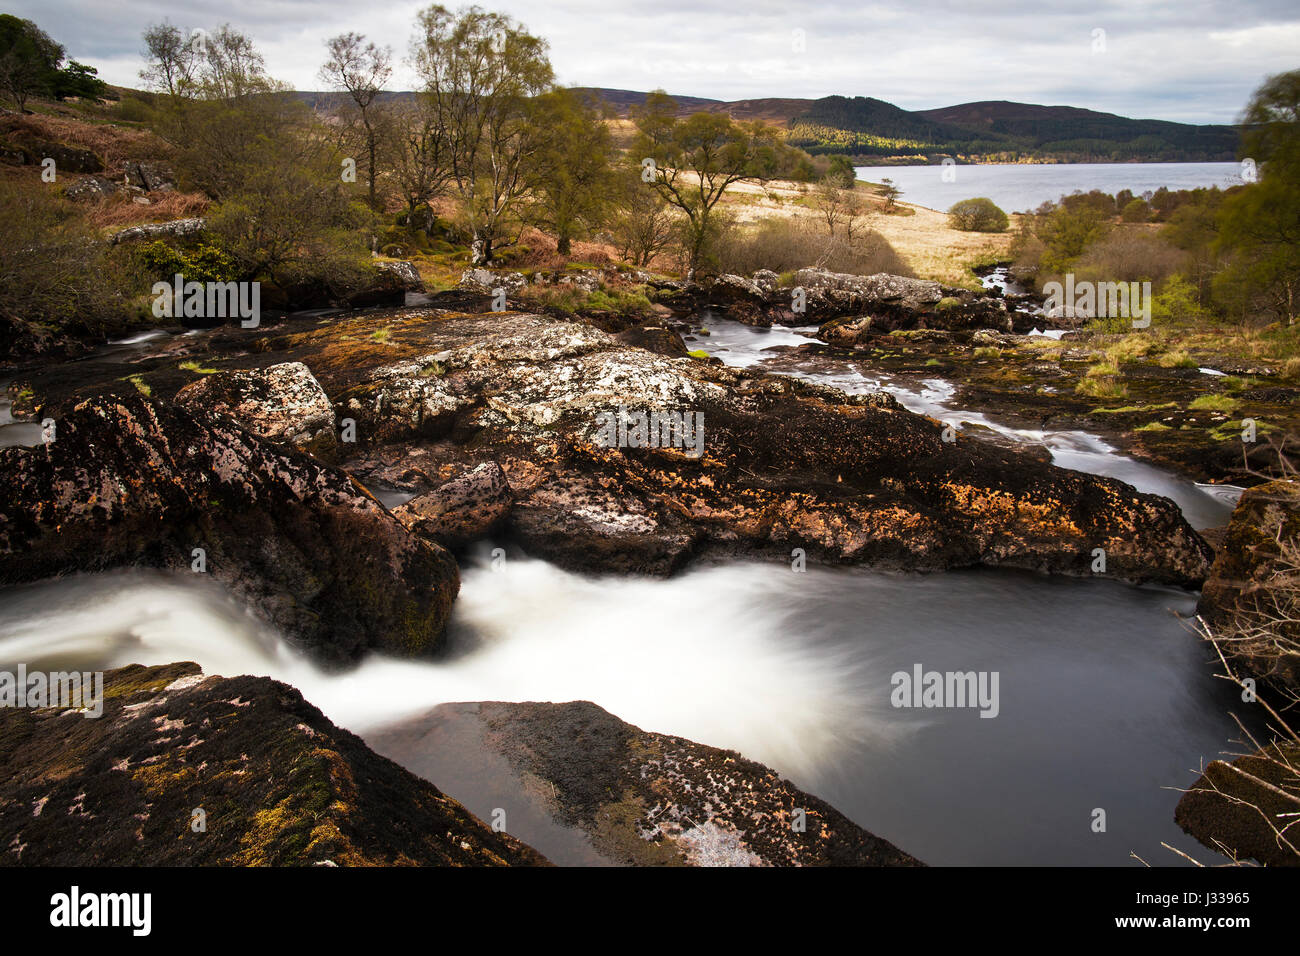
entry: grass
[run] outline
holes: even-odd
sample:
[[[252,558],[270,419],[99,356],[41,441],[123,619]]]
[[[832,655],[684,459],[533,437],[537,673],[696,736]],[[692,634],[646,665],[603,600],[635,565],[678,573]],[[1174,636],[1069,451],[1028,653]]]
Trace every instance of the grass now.
[[[1118,362],[1112,359],[1108,359],[1092,364],[1085,372],[1085,379],[1091,379],[1104,378],[1117,376],[1120,371]]]
[[[379,343],[387,343],[391,337],[391,329],[387,327],[374,331],[369,337],[370,340]]]
[[[1183,368],[1198,367],[1198,362],[1183,350],[1175,350],[1160,355],[1156,361],[1159,366],[1165,368]]]
[[[1177,407],[1177,403],[1173,402],[1170,402],[1157,405],[1134,405],[1111,408],[1098,408],[1093,410],[1093,414],[1117,414],[1141,412],[1148,412]]]
[[[995,359],[1001,356],[1001,350],[995,347],[980,347],[975,349],[974,356],[977,359]]]
[[[144,381],[140,375],[128,376],[126,380],[132,383],[139,393],[149,398],[152,394],[151,387]]]
[[[220,371],[215,368],[203,367],[198,361],[190,360],[179,364],[178,368],[201,375],[209,375]]]
[[[1134,429],[1138,432],[1150,432],[1171,431],[1172,427],[1157,421],[1154,421]]]
[[[1241,402],[1229,396],[1220,394],[1201,395],[1188,405],[1189,410],[1198,411],[1212,411],[1226,413],[1233,412]]]
[[[1090,375],[1079,382],[1075,390],[1077,394],[1088,397],[1111,400],[1128,398],[1128,391],[1124,383],[1112,376]]]

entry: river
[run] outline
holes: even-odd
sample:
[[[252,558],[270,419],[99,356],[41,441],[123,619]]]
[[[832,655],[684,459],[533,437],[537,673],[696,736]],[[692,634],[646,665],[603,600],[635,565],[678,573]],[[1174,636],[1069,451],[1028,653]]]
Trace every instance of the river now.
[[[1175,617],[1192,613],[1196,595],[1169,589],[993,570],[924,575],[753,563],[697,566],[670,580],[576,575],[515,552],[494,568],[485,545],[466,565],[444,656],[424,663],[371,656],[349,673],[323,672],[211,582],[198,575],[132,570],[76,577],[0,591],[0,665],[94,669],[130,663],[199,662],[209,674],[267,674],[292,684],[336,722],[374,740],[420,724],[419,716],[438,703],[479,700],[591,700],[641,728],[735,749],[772,766],[870,830],[931,864],[1133,865],[1131,852],[1158,866],[1182,863],[1160,841],[1185,849],[1204,862],[1219,861],[1173,825],[1173,807],[1201,764],[1234,749],[1240,734],[1229,713],[1254,718],[1226,683],[1213,678],[1212,653]],[[756,329],[714,319],[702,346],[736,365],[758,365],[860,391],[878,384],[869,371],[850,362],[818,362],[772,346],[807,342],[797,331]],[[1048,444],[1060,463],[1122,477],[1176,498],[1196,524],[1221,523],[1231,505],[1192,483],[1132,461],[1090,435],[1071,433],[1022,435]],[[891,676],[920,664],[927,670],[998,673],[998,715],[985,720],[973,709],[911,710],[891,706]],[[501,795],[472,775],[447,775],[453,764],[432,753],[417,763],[436,785],[486,819]],[[951,395],[939,381],[881,382],[912,408],[970,419],[979,413],[950,408]],[[511,830],[523,841],[548,835],[527,820]],[[1095,810],[1106,813],[1106,832],[1092,830]]]

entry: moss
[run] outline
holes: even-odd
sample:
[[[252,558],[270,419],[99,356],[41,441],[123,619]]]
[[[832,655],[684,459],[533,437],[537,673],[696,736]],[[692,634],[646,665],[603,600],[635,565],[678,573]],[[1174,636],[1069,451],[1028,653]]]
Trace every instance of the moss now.
[[[954,297],[945,296],[935,305],[935,309],[939,311],[945,311],[960,306],[960,300]]]
[[[708,352],[702,349],[698,349],[688,352],[689,357],[696,359],[707,359],[710,357]]]
[[[1137,428],[1134,431],[1143,432],[1148,432],[1171,431],[1171,426],[1166,425],[1158,421],[1154,421]]]
[[[178,367],[182,370],[189,371],[201,375],[209,375],[218,372],[219,369],[202,366],[198,361],[190,360],[185,362],[180,363]]]
[[[140,375],[127,376],[127,381],[131,382],[140,393],[147,397],[152,396],[152,389],[143,379]]]
[[[995,359],[1001,356],[1001,350],[995,347],[980,347],[975,349],[974,356],[977,359]]]

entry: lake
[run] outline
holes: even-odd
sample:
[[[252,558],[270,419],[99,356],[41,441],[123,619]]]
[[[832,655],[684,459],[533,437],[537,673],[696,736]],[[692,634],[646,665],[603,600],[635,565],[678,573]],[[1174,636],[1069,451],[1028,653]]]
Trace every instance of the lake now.
[[[1054,200],[1078,190],[1086,192],[1097,188],[1111,195],[1127,188],[1137,195],[1165,186],[1171,190],[1215,186],[1222,188],[1243,183],[1238,163],[1145,163],[1141,164],[1013,164],[959,165],[952,167],[951,182],[944,182],[944,166],[856,167],[858,179],[875,182],[887,177],[902,189],[901,200],[944,212],[959,200],[986,196],[1006,212],[1030,211],[1045,201]]]

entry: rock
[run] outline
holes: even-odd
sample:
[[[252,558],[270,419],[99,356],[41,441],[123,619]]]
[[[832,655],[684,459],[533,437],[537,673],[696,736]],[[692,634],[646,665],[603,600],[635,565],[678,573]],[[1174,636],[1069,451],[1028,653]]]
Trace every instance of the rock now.
[[[115,195],[124,191],[124,187],[119,182],[98,176],[88,176],[77,181],[66,189],[65,196],[70,200],[77,202],[93,201]]]
[[[416,534],[432,539],[445,548],[455,549],[489,536],[499,527],[509,513],[512,502],[509,484],[500,466],[494,462],[486,462],[430,491],[419,495],[392,511],[394,516]]]
[[[627,345],[588,325],[533,315],[408,314],[391,328],[382,356],[355,351],[367,325],[340,322],[292,338],[293,355],[311,366],[340,411],[358,420],[358,456],[384,445],[391,473],[402,473],[401,459],[435,442],[460,469],[495,460],[506,473],[515,501],[506,529],[530,552],[576,570],[668,573],[699,553],[788,555],[797,546],[826,561],[931,570],[982,565],[1090,575],[1094,548],[1106,549],[1109,576],[1195,587],[1203,580],[1212,553],[1168,499],[1141,493],[1113,479],[1057,468],[1011,448],[998,448],[956,431],[945,440],[945,425],[868,396],[849,396],[835,389],[760,372],[656,355]],[[603,447],[603,432],[620,410],[702,415],[702,454],[696,457],[680,431],[649,447]]]
[[[928,280],[919,280],[882,273],[869,276],[833,273],[820,269],[801,269],[794,276],[794,286],[805,290],[809,303],[823,309],[828,308],[843,312],[861,310],[877,305],[896,304],[912,310],[935,304],[943,298],[943,290],[939,283]]]
[[[113,244],[163,238],[181,238],[195,235],[202,232],[206,227],[206,220],[202,218],[188,218],[161,223],[148,224],[131,227],[115,233],[109,240]]]
[[[458,286],[460,290],[484,294],[493,295],[498,288],[506,290],[507,295],[515,295],[527,286],[527,278],[518,272],[496,272],[483,268],[471,268],[463,272]]]
[[[1229,522],[1225,538],[1204,585],[1197,609],[1218,639],[1218,645],[1232,665],[1240,665],[1246,674],[1267,680],[1291,695],[1300,695],[1300,481],[1276,480],[1251,488],[1242,495]]]
[[[920,862],[890,843],[867,832],[820,799],[800,790],[773,770],[738,754],[677,737],[643,731],[587,701],[563,703],[485,703],[444,705],[410,725],[370,735],[371,745],[419,770],[431,746],[442,750],[445,741],[475,740],[484,752],[476,765],[505,766],[515,782],[498,781],[521,802],[535,801],[541,814],[582,835],[597,863],[643,866],[921,866]]]
[[[124,170],[124,176],[128,185],[132,185],[150,192],[160,192],[173,191],[175,187],[174,176],[169,168],[159,164],[144,162],[126,162]]]
[[[9,865],[44,866],[545,865],[545,858],[509,835],[496,832],[434,786],[370,750],[358,737],[335,726],[293,688],[265,677],[204,677],[196,664],[180,663],[157,667],[128,666],[104,673],[103,715],[89,720],[73,710],[0,708],[0,825],[8,840],[3,859]]]
[[[258,437],[272,442],[290,445],[328,461],[333,461],[337,445],[337,426],[334,409],[324,391],[305,365],[294,361],[246,371],[223,371],[206,376],[182,388],[175,396],[175,401],[198,415],[213,413],[229,415],[238,424]]]
[[[386,304],[403,304],[406,292],[422,292],[424,288],[423,280],[413,263],[403,260],[390,261],[380,260],[374,262],[374,278],[365,287],[349,294],[342,304],[349,308],[360,308]],[[302,298],[304,293],[299,293],[294,298]]]
[[[138,565],[192,571],[197,547],[204,550],[205,570],[291,638],[328,662],[345,662],[372,648],[409,656],[437,650],[459,584],[456,564],[444,550],[417,539],[348,476],[295,451],[276,447],[221,419],[198,418],[182,407],[134,395],[89,399],[55,422],[55,441],[33,448],[0,449],[0,585],[18,584],[64,574]]]
[[[1300,765],[1300,744],[1275,742],[1250,755],[1240,757],[1230,763],[1219,760],[1211,761],[1195,784],[1182,797],[1175,810],[1175,822],[1213,852],[1228,853],[1240,861],[1251,859],[1265,866],[1300,866],[1300,838],[1296,837],[1295,815],[1300,812],[1300,785],[1295,768]]]
[[[56,174],[72,173],[89,174],[101,172],[104,168],[100,159],[93,151],[28,137],[24,137],[7,145],[10,150],[20,150],[24,155],[26,165],[40,165],[47,159],[54,159]]]
[[[670,357],[683,357],[689,354],[682,336],[675,331],[659,326],[636,326],[617,333],[613,336],[616,341],[632,346]]]
[[[572,285],[587,293],[595,292],[600,286],[604,274],[598,270],[583,270],[581,271],[569,271],[561,273],[555,278],[555,285]]]

